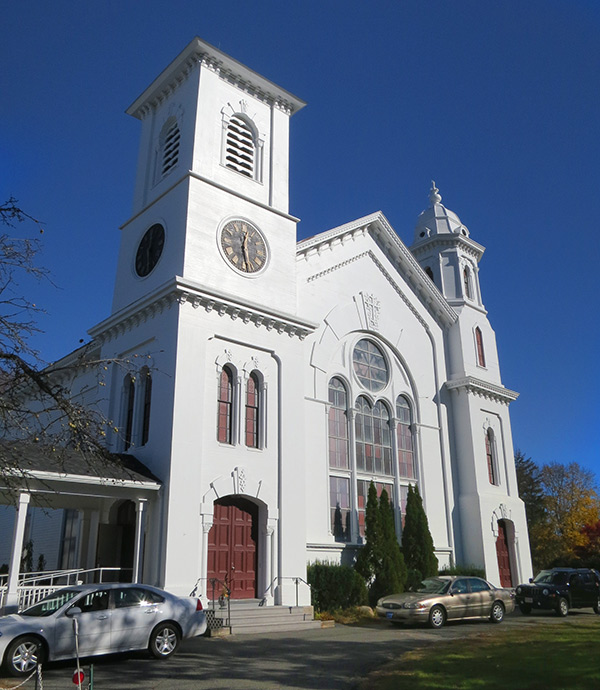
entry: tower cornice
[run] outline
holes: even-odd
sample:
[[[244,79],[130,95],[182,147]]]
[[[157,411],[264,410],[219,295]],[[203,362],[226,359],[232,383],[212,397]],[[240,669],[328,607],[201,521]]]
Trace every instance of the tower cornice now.
[[[501,385],[490,383],[472,376],[468,376],[463,378],[446,382],[445,386],[447,390],[457,392],[465,391],[469,394],[474,395],[507,405],[518,398],[519,393],[506,388]]]
[[[127,109],[126,113],[142,120],[150,111],[168,97],[185,81],[196,66],[200,65],[216,73],[223,79],[235,85],[247,93],[291,115],[307,104],[286,90],[260,75],[210,44],[196,37],[188,45]]]
[[[208,289],[192,281],[176,276],[152,293],[112,315],[87,332],[98,343],[103,344],[139,325],[176,304],[183,305],[188,304],[195,308],[202,308],[208,313],[214,312],[221,317],[227,316],[233,320],[239,319],[245,324],[254,324],[256,328],[264,328],[302,340],[316,329],[318,324],[299,318],[294,315],[275,310],[270,310],[246,300],[242,302],[227,293]]]
[[[416,258],[433,248],[442,248],[449,247],[461,249],[466,255],[470,256],[479,262],[485,250],[484,246],[465,236],[458,234],[442,234],[427,238],[411,246],[410,250]]]

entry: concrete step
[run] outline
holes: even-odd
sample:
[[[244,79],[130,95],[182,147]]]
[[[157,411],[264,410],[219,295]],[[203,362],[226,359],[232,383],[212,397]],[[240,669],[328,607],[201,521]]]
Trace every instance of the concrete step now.
[[[229,613],[229,620],[227,607],[214,609],[214,614],[211,608],[207,608],[207,616],[212,635],[220,632],[236,634],[248,634],[264,632],[304,630],[322,627],[321,621],[314,621],[314,611],[312,606],[291,607],[287,606],[259,606],[255,600],[232,601]]]

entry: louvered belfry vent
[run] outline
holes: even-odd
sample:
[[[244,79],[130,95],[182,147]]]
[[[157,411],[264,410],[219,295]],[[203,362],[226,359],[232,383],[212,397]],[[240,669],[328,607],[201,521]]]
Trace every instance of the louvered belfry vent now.
[[[255,148],[253,132],[248,124],[240,117],[234,115],[230,119],[227,128],[225,166],[252,178],[255,176]]]
[[[179,155],[180,132],[179,127],[176,121],[173,121],[168,127],[165,134],[163,150],[163,155],[161,172],[161,176],[165,175],[177,164]]]

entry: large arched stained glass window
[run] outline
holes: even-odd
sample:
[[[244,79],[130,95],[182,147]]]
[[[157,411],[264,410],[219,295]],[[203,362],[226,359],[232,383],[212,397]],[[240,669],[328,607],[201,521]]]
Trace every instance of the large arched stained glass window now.
[[[233,374],[229,367],[225,366],[221,371],[219,379],[218,402],[218,412],[217,435],[218,441],[222,443],[233,444],[232,424],[233,408]]]
[[[349,469],[348,436],[347,395],[346,389],[342,381],[338,378],[332,378],[329,384],[329,401],[330,405],[328,415],[329,461],[330,468],[339,469]]]
[[[392,464],[391,429],[389,412],[385,404],[379,400],[373,407],[366,397],[361,396],[357,399],[356,408],[355,428],[356,438],[356,454],[357,470],[366,472],[389,476],[393,475]]]
[[[353,365],[354,371],[358,379],[363,386],[370,391],[374,392],[383,389],[388,382],[389,375],[388,368],[385,358],[380,348],[371,341],[367,339],[361,339],[356,345],[353,351]]]
[[[407,399],[403,396],[398,396],[396,403],[397,431],[398,459],[399,476],[405,478],[411,479],[415,478],[413,439],[411,427],[411,409]]]

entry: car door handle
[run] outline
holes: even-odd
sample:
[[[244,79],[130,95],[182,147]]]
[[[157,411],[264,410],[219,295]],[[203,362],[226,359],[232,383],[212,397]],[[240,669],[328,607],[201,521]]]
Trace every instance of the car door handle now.
[[[96,618],[99,620],[103,620],[108,618],[108,615],[100,615]]]

